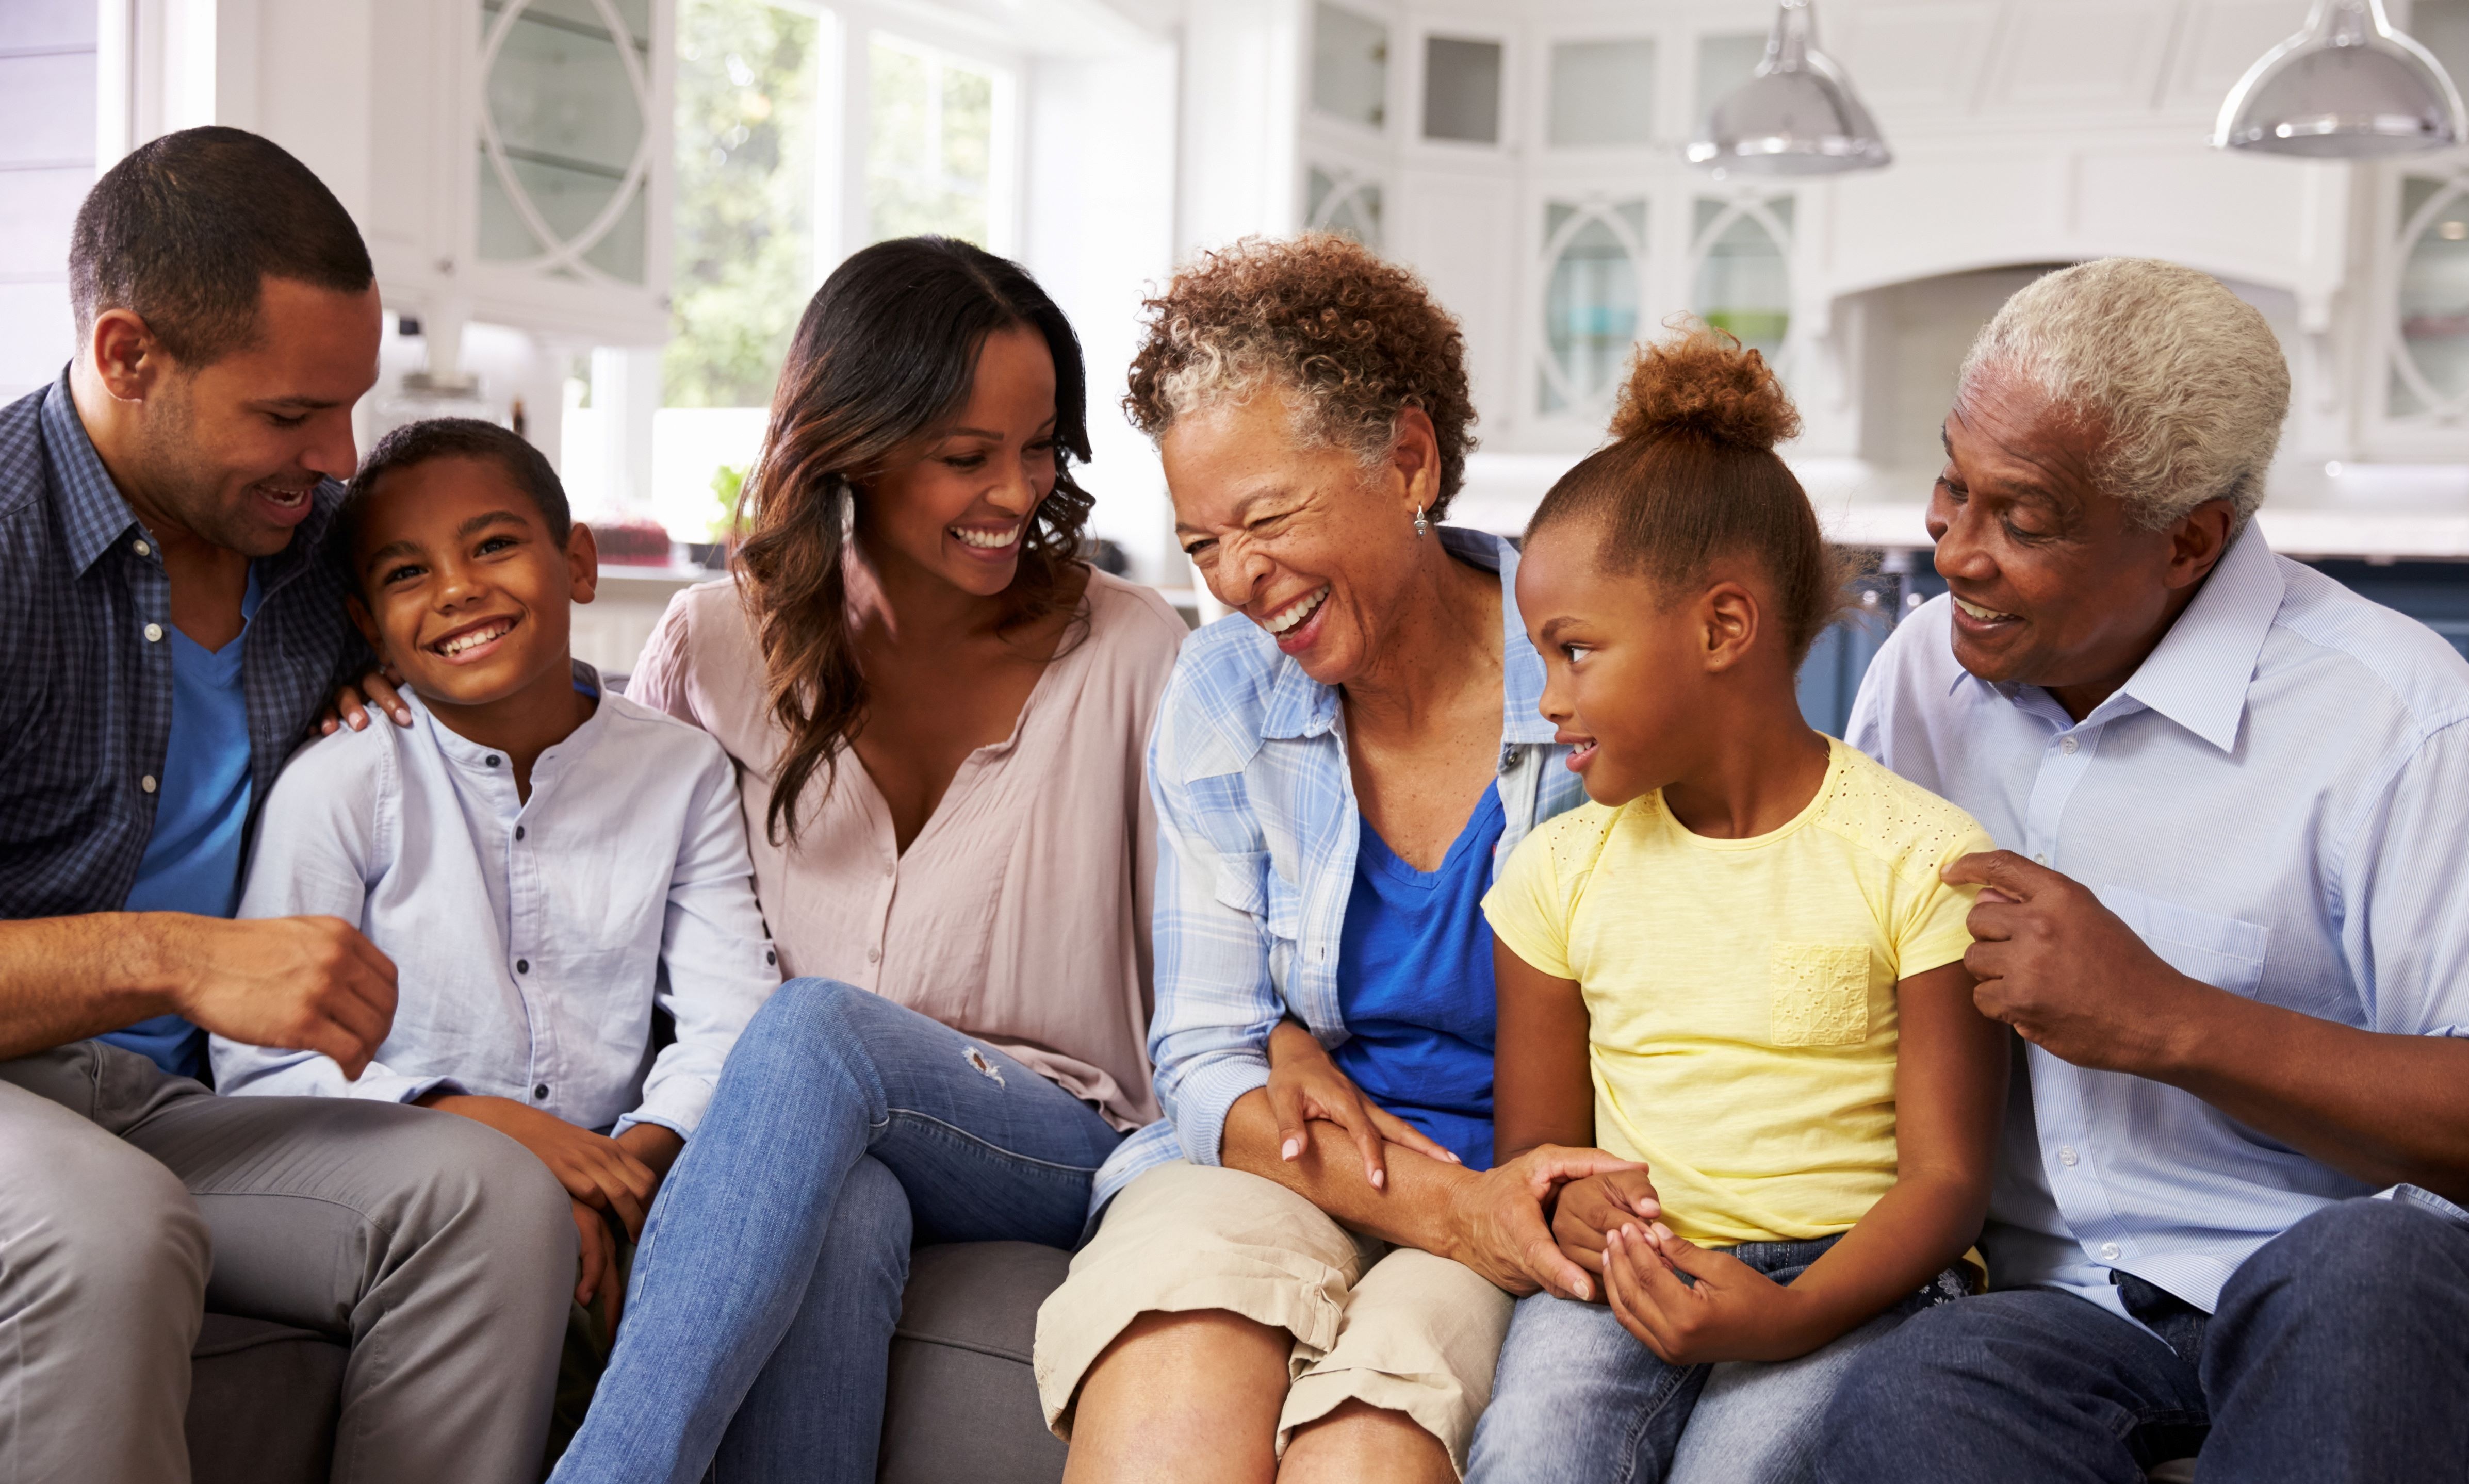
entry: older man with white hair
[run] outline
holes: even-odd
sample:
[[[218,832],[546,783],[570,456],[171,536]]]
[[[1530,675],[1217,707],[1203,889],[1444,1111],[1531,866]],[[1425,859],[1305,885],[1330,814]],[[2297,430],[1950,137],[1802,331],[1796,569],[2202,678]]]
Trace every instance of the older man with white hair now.
[[[1901,626],[1867,674],[1850,740],[1973,813],[2005,848],[1957,862],[1949,878],[1985,887],[1972,918],[1977,1005],[2019,1033],[2003,1158],[1985,1244],[1995,1292],[1916,1317],[1854,1358],[1819,1429],[1817,1471],[1838,1480],[2139,1480],[2153,1464],[2200,1452],[2203,1476],[2241,1481],[2457,1479],[2469,1465],[2469,912],[2458,867],[2469,792],[2469,666],[2428,629],[2271,552],[2252,521],[2290,398],[2286,362],[2262,316],[2205,275],[2162,262],[2108,259],[2049,275],[2015,296],[1981,334],[1963,369],[1927,520],[1950,592]]]

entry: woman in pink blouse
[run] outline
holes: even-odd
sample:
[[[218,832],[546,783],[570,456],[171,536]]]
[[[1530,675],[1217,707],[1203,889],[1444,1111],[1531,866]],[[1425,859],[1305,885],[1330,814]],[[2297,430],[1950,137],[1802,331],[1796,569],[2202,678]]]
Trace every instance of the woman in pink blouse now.
[[[788,982],[745,1031],[644,1232],[615,1355],[556,1479],[609,1481],[727,1479],[873,1480],[888,1357],[913,1241],[1078,1242],[1094,1172],[1128,1131],[1157,1116],[1145,1054],[1154,829],[1142,779],[1142,749],[1185,627],[1158,596],[1076,559],[1090,500],[1067,468],[1088,454],[1080,350],[1061,312],[1020,267],[958,241],[922,237],[882,243],[851,256],[815,296],[794,340],[746,502],[753,520],[736,581],[695,587],[673,602],[639,663],[629,695],[711,731],[736,762],[761,900]]]

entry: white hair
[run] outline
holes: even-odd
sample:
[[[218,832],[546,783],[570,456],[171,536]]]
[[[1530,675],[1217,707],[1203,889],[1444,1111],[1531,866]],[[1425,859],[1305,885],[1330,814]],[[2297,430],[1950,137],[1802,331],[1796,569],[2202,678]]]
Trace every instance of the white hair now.
[[[2014,377],[2082,417],[2101,442],[2092,461],[2096,477],[2149,528],[2163,529],[2210,499],[2228,499],[2240,529],[2264,499],[2266,477],[2290,403],[2291,377],[2278,341],[2260,312],[2204,272],[2156,259],[2111,258],[2086,263],[2043,277],[2013,295],[1975,339],[1958,377],[1958,403],[1985,380]]]

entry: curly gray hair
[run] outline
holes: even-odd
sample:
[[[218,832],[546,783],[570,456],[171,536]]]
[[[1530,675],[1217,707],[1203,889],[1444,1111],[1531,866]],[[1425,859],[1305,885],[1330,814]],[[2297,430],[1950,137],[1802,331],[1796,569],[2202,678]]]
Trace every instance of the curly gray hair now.
[[[2204,272],[2159,260],[2114,258],[2088,262],[2043,277],[2012,296],[1976,338],[1960,370],[1958,402],[1988,377],[2015,377],[2083,417],[2102,441],[2093,465],[2105,487],[2127,502],[2146,528],[2162,530],[2211,498],[2228,499],[2241,529],[2264,498],[2266,477],[2290,403],[2290,375],[2278,341],[2260,312]]]

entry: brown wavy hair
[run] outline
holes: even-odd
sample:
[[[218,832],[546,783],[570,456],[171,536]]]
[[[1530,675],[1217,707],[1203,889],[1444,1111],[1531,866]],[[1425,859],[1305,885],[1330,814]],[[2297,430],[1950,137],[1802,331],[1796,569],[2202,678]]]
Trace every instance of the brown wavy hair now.
[[[781,371],[760,453],[740,492],[737,519],[748,533],[735,557],[766,667],[766,703],[787,736],[773,774],[767,831],[773,841],[796,836],[796,802],[819,769],[831,787],[841,752],[865,722],[868,692],[858,659],[843,565],[865,484],[966,405],[979,351],[988,333],[1025,325],[1042,335],[1055,365],[1055,484],[1029,520],[998,631],[1029,625],[1063,606],[1093,500],[1071,476],[1070,462],[1089,460],[1084,365],[1076,337],[1062,312],[1024,268],[966,242],[932,236],[881,241],[853,254],[830,275],[804,312]]]
[[[1146,301],[1146,336],[1132,364],[1125,411],[1143,432],[1160,439],[1176,420],[1210,405],[1247,398],[1272,380],[1300,403],[1297,433],[1309,443],[1347,448],[1370,466],[1394,446],[1397,415],[1406,408],[1420,408],[1433,422],[1440,463],[1438,493],[1428,514],[1441,517],[1461,485],[1475,419],[1459,324],[1432,297],[1419,277],[1348,238],[1318,232],[1287,240],[1244,239],[1176,273],[1163,293]]]
[[[1595,520],[1603,533],[1599,559],[1610,570],[1641,572],[1663,586],[1679,587],[1700,580],[1714,559],[1744,552],[1761,563],[1774,587],[1781,631],[1795,666],[1842,608],[1852,565],[1825,541],[1803,487],[1774,448],[1801,432],[1801,417],[1760,353],[1722,331],[1686,325],[1675,335],[1638,350],[1611,422],[1612,442],[1567,471],[1546,494],[1528,524],[1526,539],[1573,517]]]

